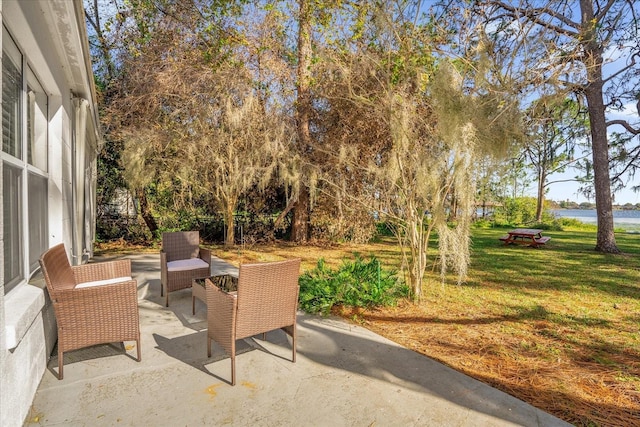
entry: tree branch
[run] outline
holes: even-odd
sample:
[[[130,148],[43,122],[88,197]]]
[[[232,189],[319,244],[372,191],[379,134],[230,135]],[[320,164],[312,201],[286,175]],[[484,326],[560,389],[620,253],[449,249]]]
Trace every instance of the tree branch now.
[[[507,4],[501,1],[495,1],[489,0],[488,4],[497,6],[507,11],[507,15],[513,19],[518,19],[525,17],[533,23],[542,27],[560,34],[575,38],[579,35],[580,24],[569,19],[558,12],[545,7],[539,8],[529,8],[521,9]],[[540,18],[546,14],[571,28],[577,29],[575,31],[555,25]]]
[[[605,84],[615,78],[619,75],[625,72],[631,68],[635,65],[636,65],[636,57],[640,57],[640,53],[634,53],[631,57],[631,62],[627,65],[622,68],[609,76],[608,77],[603,79],[603,81]]]
[[[636,162],[640,157],[640,147],[636,147],[635,149],[631,151],[633,154],[634,150],[635,152],[633,155],[631,160],[627,161],[625,167],[613,177],[612,176],[612,181],[617,179],[621,179],[621,177],[627,173],[627,171],[636,167]]]
[[[604,18],[611,8],[616,2],[618,0],[608,0],[608,2],[597,12],[595,17],[594,17],[597,22],[599,22]]]
[[[580,182],[580,180],[573,178],[571,179],[566,179],[560,180],[548,181],[545,185],[544,184],[545,188],[553,184],[555,184],[565,182]]]
[[[626,120],[617,119],[615,120],[611,120],[606,122],[606,126],[608,127],[614,125],[619,125],[623,127],[629,132],[635,135],[636,135],[640,134],[640,128],[637,129],[631,126]]]

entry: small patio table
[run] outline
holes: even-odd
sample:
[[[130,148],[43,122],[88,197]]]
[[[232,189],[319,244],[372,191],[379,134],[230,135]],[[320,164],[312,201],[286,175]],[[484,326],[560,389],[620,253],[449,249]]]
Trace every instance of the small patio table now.
[[[192,284],[192,314],[195,315],[195,302],[197,298],[205,304],[207,304],[206,289],[206,281],[209,281],[213,285],[227,289],[229,291],[235,291],[237,288],[237,278],[228,274],[220,274],[209,277],[200,279],[193,279]]]

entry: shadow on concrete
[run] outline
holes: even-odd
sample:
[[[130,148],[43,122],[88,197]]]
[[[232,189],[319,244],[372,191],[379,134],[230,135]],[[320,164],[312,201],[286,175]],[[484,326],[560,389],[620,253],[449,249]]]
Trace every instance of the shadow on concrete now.
[[[564,422],[511,396],[413,351],[400,346],[366,329],[335,318],[325,318],[299,313],[298,318],[298,358],[295,364],[290,362],[291,342],[282,331],[269,332],[266,342],[255,338],[237,341],[237,367],[239,376],[260,384],[261,389],[224,386],[219,390],[218,399],[229,407],[219,410],[238,418],[238,412],[233,412],[234,398],[248,392],[256,398],[256,417],[276,416],[274,411],[265,412],[265,408],[280,407],[291,401],[297,411],[303,406],[306,412],[340,420],[346,425],[361,425],[345,420],[368,419],[374,411],[379,419],[413,419],[413,425],[478,425],[473,421],[481,418],[480,425],[564,426]],[[212,344],[212,358],[207,358],[206,313],[204,305],[199,306],[195,316],[191,312],[191,294],[189,290],[175,292],[168,308],[164,307],[164,300],[160,295],[159,254],[140,254],[131,256],[134,276],[138,281],[140,316],[143,350],[141,363],[131,364],[129,360],[120,356],[75,369],[77,388],[66,388],[67,392],[73,392],[76,400],[87,388],[90,381],[100,384],[109,380],[122,401],[133,398],[123,392],[129,387],[132,396],[139,395],[139,382],[130,380],[133,371],[146,387],[157,387],[156,393],[182,386],[189,391],[196,383],[203,387],[211,377],[228,384],[231,375],[229,358],[217,344]],[[58,413],[54,400],[57,388],[69,383],[48,380],[43,383],[41,397],[36,403],[49,414],[51,423],[55,419],[66,420],[65,412]],[[117,345],[106,345],[77,351],[73,356],[88,359],[125,353],[127,348]],[[156,407],[130,408],[147,416],[168,417],[174,414]],[[78,418],[92,413],[92,406],[79,409]],[[292,412],[291,418],[280,418],[280,422],[299,420],[297,412]],[[70,352],[65,365],[74,361]],[[318,409],[320,404],[332,410]],[[201,413],[194,410],[193,419]],[[115,408],[120,400],[113,400]]]
[[[162,351],[169,356],[205,373],[230,384],[230,379],[231,359],[219,345],[214,341],[212,344],[212,356],[207,358],[207,335],[206,330],[191,334],[172,338],[168,338],[154,332],[153,337],[156,344],[156,348]],[[255,337],[236,341],[236,358],[244,354],[254,350],[260,350],[272,356],[287,360],[285,357],[271,351],[261,344],[261,339]],[[218,375],[207,368],[207,365],[218,362],[226,360],[228,364],[229,374],[229,378],[223,378]],[[285,333],[279,330],[270,332],[267,335],[268,344],[283,345],[282,339],[272,339],[281,334],[285,344],[287,342]],[[261,333],[258,337],[262,337]]]
[[[368,332],[363,334],[341,321],[322,319],[304,315],[298,320],[299,334],[305,335],[298,353],[316,362],[339,369],[393,383],[430,395],[435,395],[476,412],[484,413],[518,425],[530,425],[532,414],[519,410],[504,410],[514,406],[515,398],[424,356],[389,341],[370,338],[375,334]]]
[[[124,355],[137,362],[137,354],[129,354],[130,349],[125,342],[115,342],[113,343],[101,344],[70,351],[64,353],[63,358],[64,365],[62,369],[66,369],[70,365],[76,363],[99,359],[114,356]],[[56,342],[52,355],[47,364],[47,368],[53,375],[58,376],[58,348]],[[131,347],[135,348],[135,344]]]

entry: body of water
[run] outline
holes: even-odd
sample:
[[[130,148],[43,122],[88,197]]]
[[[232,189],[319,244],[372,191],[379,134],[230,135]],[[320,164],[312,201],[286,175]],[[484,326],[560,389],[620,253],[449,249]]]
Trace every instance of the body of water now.
[[[622,229],[628,231],[640,232],[640,210],[613,210],[614,220],[614,226],[618,229]],[[596,210],[564,209],[550,210],[557,217],[564,217],[573,218],[588,224],[597,224],[597,217]]]

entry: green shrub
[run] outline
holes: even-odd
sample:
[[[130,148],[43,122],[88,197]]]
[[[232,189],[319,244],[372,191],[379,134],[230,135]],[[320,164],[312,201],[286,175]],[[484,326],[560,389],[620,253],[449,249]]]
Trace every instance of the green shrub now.
[[[542,221],[544,222],[536,222],[532,224],[527,224],[527,227],[536,229],[540,229],[550,231],[562,231],[562,227],[560,223],[556,220],[546,220],[546,219]]]
[[[533,197],[520,197],[516,198],[506,198],[502,200],[502,206],[495,207],[494,218],[497,225],[501,225],[516,226],[531,223],[535,221],[536,205],[536,199]]]
[[[394,234],[393,230],[388,222],[384,222],[380,221],[375,224],[376,228],[376,234],[379,236],[383,237],[387,237],[394,236]]]
[[[153,237],[144,223],[139,217],[112,216],[102,215],[97,218],[96,225],[96,241],[100,242],[104,242],[122,239],[132,243],[148,243]]]
[[[476,220],[472,223],[473,228],[482,229],[486,229],[494,227],[494,223],[490,220],[485,218],[481,218]]]
[[[386,270],[381,267],[379,261],[372,255],[368,261],[364,261],[357,253],[354,261],[344,260],[339,268],[334,270],[328,267],[323,259],[319,259],[315,269],[305,272],[300,278],[300,308],[308,313],[320,313],[324,315],[329,314],[333,306],[338,305],[357,307],[368,307],[393,304],[400,298],[408,295],[408,287],[397,278],[395,271]]]
[[[597,230],[597,225],[593,224],[588,224],[581,221],[575,218],[564,217],[556,218],[556,221],[559,225],[561,230],[568,228],[583,230],[587,231],[588,230]]]

